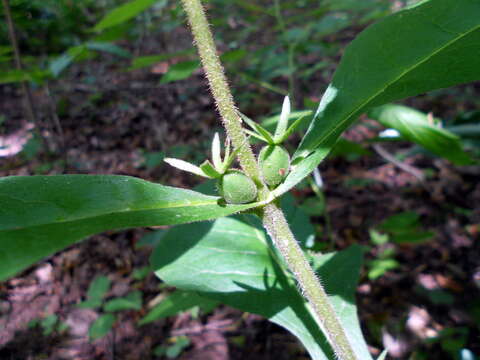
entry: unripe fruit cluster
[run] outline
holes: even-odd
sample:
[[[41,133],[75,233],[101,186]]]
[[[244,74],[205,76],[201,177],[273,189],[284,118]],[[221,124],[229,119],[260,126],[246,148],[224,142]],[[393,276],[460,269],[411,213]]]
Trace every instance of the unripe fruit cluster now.
[[[219,193],[228,204],[246,204],[256,200],[258,193],[256,184],[246,175],[242,171],[230,168],[241,146],[232,153],[229,138],[226,142],[224,159],[220,156],[221,148],[219,136],[216,132],[212,142],[212,163],[208,159],[198,167],[180,159],[168,158],[164,160],[171,165],[180,169],[197,175],[216,180]],[[272,134],[259,124],[240,113],[243,121],[253,130],[243,129],[248,134],[269,144],[261,150],[258,157],[258,164],[265,182],[271,190],[284,181],[290,170],[290,155],[281,144],[286,140],[301,123],[302,117],[298,118],[294,123],[288,126],[290,111],[290,101],[287,95],[283,103],[275,134]]]

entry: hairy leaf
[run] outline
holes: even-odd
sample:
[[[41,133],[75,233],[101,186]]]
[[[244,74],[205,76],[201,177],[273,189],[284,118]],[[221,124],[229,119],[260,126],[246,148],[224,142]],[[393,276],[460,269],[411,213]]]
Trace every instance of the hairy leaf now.
[[[349,45],[333,78],[321,101],[315,117],[294,157],[297,161],[304,159],[307,163],[298,165],[297,169],[291,172],[279,193],[287,191],[312,171],[319,162],[323,160],[344,130],[369,108],[439,88],[443,88],[480,79],[480,67],[477,62],[480,57],[480,2],[476,0],[428,0],[389,16],[366,29]]]
[[[308,350],[313,359],[333,359],[333,354],[291,276],[268,244],[269,240],[255,217],[243,215],[233,218],[221,218],[212,223],[198,223],[172,228],[165,236],[154,252],[151,260],[157,276],[168,284],[186,291],[196,291],[200,296],[213,299],[248,312],[257,313],[286,328],[299,338]],[[361,247],[354,246],[340,253],[319,256],[313,259],[314,265],[320,274],[327,291],[342,323],[345,327],[359,359],[371,359],[361,334],[354,304],[354,293],[362,259]]]
[[[403,137],[410,141],[422,146],[437,155],[445,158],[459,165],[467,165],[472,163],[472,160],[468,154],[464,152],[460,139],[457,135],[430,122],[427,115],[417,110],[404,106],[391,104],[387,104],[382,106],[374,108],[369,112],[369,116],[378,121],[383,125],[398,130]]]
[[[147,226],[170,225],[205,220],[227,215],[253,207],[256,204],[236,205],[218,205],[218,197],[208,196],[188,190],[164,186],[128,176],[102,175],[62,175],[58,176],[15,176],[0,178],[0,280],[4,280],[37,261],[90,235],[108,230]]]

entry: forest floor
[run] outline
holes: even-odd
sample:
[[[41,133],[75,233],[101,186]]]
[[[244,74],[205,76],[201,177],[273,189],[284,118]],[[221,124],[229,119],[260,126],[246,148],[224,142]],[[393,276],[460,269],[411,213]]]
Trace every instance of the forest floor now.
[[[403,163],[429,174],[424,181],[386,160],[368,145],[369,154],[351,158],[339,156],[325,160],[319,168],[323,179],[328,216],[312,214],[311,219],[317,232],[316,242],[323,242],[325,250],[341,250],[355,243],[364,244],[366,264],[370,263],[388,248],[394,248],[398,266],[374,280],[368,278],[368,268],[364,266],[357,291],[357,304],[363,330],[373,354],[378,355],[384,346],[398,359],[407,359],[412,352],[421,349],[432,359],[450,359],[448,349],[459,344],[480,355],[480,304],[478,300],[480,279],[480,197],[479,166],[457,167],[444,160],[421,154],[407,157]],[[170,291],[152,273],[138,280],[133,271],[147,266],[151,248],[138,246],[139,242],[151,229],[135,229],[96,235],[45,260],[12,279],[0,285],[0,359],[151,359],[155,346],[172,344],[176,336],[187,335],[191,345],[177,358],[218,360],[235,359],[307,359],[300,343],[283,329],[256,315],[246,314],[226,306],[219,306],[209,313],[195,316],[188,312],[139,327],[137,322],[160,297]],[[73,67],[68,77],[53,84],[51,97],[42,87],[33,91],[41,126],[41,132],[54,150],[53,156],[39,150],[40,141],[28,141],[31,127],[23,117],[21,95],[15,86],[1,86],[0,114],[6,117],[1,135],[24,150],[0,158],[0,176],[71,173],[130,175],[172,186],[191,187],[198,181],[160,162],[162,153],[199,162],[198,154],[206,154],[212,134],[221,128],[201,72],[186,80],[158,86],[158,69],[124,72],[106,68],[94,72],[95,63]],[[98,310],[77,308],[76,304],[84,300],[91,280],[99,274],[109,277],[112,284],[107,297],[123,296],[133,289],[142,291],[143,310],[121,312],[113,330],[104,338],[91,342],[88,338],[89,325],[100,315]],[[418,244],[390,244],[378,246],[372,243],[369,231],[390,216],[411,210],[420,215],[422,228],[435,233],[428,241]],[[417,98],[406,102],[439,117],[448,117],[473,105],[467,101],[458,101],[458,94],[480,94],[480,87],[469,86]],[[369,119],[365,117],[346,133],[346,138],[360,143],[372,137],[376,130]],[[48,314],[55,314],[70,330],[46,334],[41,326],[27,326],[32,320],[43,318]],[[310,186],[303,186],[293,192],[298,205],[316,198]],[[271,99],[266,98],[249,105],[252,116],[261,116]],[[384,144],[382,148],[391,154],[405,153],[411,144]],[[52,103],[63,129],[60,134],[52,119]],[[297,98],[308,96],[317,101],[319,95],[298,93]]]

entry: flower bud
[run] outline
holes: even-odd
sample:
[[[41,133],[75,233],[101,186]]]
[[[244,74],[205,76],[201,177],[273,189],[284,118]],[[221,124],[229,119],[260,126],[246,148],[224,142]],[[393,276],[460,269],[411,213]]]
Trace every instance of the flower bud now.
[[[221,177],[218,183],[218,188],[220,195],[224,198],[227,203],[234,204],[242,204],[249,203],[255,200],[257,196],[257,188],[254,182],[242,172],[238,170],[230,170]]]
[[[263,147],[259,154],[259,165],[261,170],[263,174],[264,179],[267,184],[272,187],[279,185],[283,181],[287,175],[289,171],[290,163],[290,157],[287,151],[282,146],[278,145],[270,145]]]

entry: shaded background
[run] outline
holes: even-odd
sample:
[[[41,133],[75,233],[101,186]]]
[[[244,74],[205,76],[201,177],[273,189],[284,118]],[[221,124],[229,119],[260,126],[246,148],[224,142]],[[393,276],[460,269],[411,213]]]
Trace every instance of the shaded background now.
[[[179,187],[198,185],[201,180],[166,166],[162,161],[166,155],[200,163],[208,152],[212,134],[221,128],[178,1],[157,0],[134,17],[103,29],[95,24],[124,1],[10,0],[24,71],[15,70],[6,22],[0,23],[0,176],[72,173],[125,174]],[[322,163],[316,177],[302,183],[293,192],[296,203],[308,213],[314,232],[309,248],[319,251],[340,250],[354,243],[364,244],[366,262],[357,292],[358,307],[364,333],[374,355],[386,347],[395,359],[473,359],[473,354],[480,355],[479,335],[480,311],[479,297],[480,269],[478,236],[480,220],[479,165],[459,166],[408,141],[374,141],[385,128],[365,115],[345,135],[330,157]],[[162,237],[162,229],[139,229],[97,235],[52,257],[0,286],[0,359],[144,359],[164,357],[187,359],[301,359],[307,357],[298,341],[282,329],[260,317],[223,306],[201,306],[140,327],[137,321],[172,291],[153,276],[147,264],[154,243]],[[315,109],[347,44],[370,23],[408,4],[404,1],[356,0],[228,1],[214,0],[206,2],[216,38],[239,110],[258,121],[278,113],[285,94],[291,94],[294,110]],[[479,83],[438,91],[407,100],[403,103],[441,119],[445,127],[471,126],[461,136],[462,146],[477,160],[479,152]],[[99,339],[89,340],[92,325],[105,309],[84,303],[95,290],[104,301],[130,295],[131,307],[117,312],[117,320],[100,325]],[[27,79],[35,112],[31,119],[19,81]],[[293,150],[301,136],[295,135],[288,146]]]

